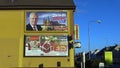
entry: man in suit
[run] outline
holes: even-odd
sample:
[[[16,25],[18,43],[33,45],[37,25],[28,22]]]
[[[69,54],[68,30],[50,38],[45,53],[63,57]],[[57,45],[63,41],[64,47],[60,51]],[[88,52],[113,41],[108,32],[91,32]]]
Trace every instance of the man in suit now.
[[[29,31],[41,31],[42,29],[40,25],[37,25],[38,19],[38,14],[33,12],[31,12],[29,16],[29,21],[30,23],[26,25],[26,30]]]

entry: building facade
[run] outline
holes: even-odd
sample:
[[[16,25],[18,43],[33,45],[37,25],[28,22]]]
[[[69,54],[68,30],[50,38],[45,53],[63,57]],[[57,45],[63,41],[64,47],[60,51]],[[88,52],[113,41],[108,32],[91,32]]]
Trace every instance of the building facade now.
[[[0,21],[1,19],[0,28],[1,33],[0,36],[0,55],[1,53],[0,60],[0,68],[17,67],[42,67],[40,68],[49,67],[74,67],[74,49],[69,41],[74,40],[74,14],[75,6],[73,0],[1,0],[0,3]],[[33,19],[37,21],[36,30],[32,30],[32,27],[31,29],[27,26],[31,21],[31,19]],[[30,18],[34,15],[36,15],[35,18]],[[71,37],[71,39],[68,39],[68,37]]]

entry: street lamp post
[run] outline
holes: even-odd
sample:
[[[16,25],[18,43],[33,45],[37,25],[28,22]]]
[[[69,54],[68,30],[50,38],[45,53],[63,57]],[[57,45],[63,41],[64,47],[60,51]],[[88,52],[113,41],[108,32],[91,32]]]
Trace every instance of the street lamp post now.
[[[88,46],[89,54],[88,52],[89,56],[89,61],[91,59],[91,55],[90,46],[90,23],[93,22],[101,23],[101,20],[96,20],[98,21],[90,21],[88,24]]]
[[[90,55],[91,55],[90,52],[91,54],[90,49],[90,21],[88,24],[88,50],[89,54],[88,52],[89,56],[88,58],[90,59],[91,58]]]

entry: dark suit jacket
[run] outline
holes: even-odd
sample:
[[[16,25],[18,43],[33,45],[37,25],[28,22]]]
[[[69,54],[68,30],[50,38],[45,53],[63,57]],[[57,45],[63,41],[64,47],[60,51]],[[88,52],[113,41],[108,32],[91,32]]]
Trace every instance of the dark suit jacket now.
[[[29,31],[33,31],[33,29],[31,25],[29,24],[26,25],[26,30]],[[42,29],[40,25],[37,25],[38,32],[39,31],[43,30]]]

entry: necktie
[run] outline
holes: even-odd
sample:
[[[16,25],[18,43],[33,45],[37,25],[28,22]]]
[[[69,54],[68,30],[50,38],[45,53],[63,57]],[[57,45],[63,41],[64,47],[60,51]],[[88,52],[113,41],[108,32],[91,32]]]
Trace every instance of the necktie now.
[[[33,30],[36,31],[36,29],[37,28],[33,27]]]

